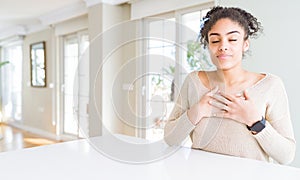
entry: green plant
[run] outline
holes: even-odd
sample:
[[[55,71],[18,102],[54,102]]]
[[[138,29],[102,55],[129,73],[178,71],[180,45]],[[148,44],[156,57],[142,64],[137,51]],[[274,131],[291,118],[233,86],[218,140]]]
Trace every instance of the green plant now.
[[[187,46],[187,63],[189,64],[190,68],[190,70],[209,70],[213,68],[214,67],[211,63],[208,58],[208,55],[204,48],[203,48],[199,42],[190,40],[192,41],[188,41]]]
[[[175,66],[171,66],[171,64],[168,69],[163,67],[163,72],[169,75],[174,76],[175,70]]]
[[[0,62],[0,67],[2,67],[4,65],[9,63],[9,61],[3,61],[5,62]]]
[[[170,64],[168,68],[163,67],[162,70],[162,74],[151,75],[151,81],[153,89],[151,91],[153,94],[154,95],[160,94],[166,100],[168,100],[173,101],[174,97],[174,81],[175,67],[171,65]],[[171,90],[170,88],[171,85]]]

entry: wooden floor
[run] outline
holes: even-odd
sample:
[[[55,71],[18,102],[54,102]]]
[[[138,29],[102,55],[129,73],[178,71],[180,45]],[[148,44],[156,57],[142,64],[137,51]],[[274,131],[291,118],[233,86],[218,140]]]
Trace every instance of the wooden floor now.
[[[3,124],[0,124],[0,152],[11,151],[25,148],[29,148],[39,146],[51,144],[58,143],[59,141],[52,140],[45,138],[39,136],[22,130]]]

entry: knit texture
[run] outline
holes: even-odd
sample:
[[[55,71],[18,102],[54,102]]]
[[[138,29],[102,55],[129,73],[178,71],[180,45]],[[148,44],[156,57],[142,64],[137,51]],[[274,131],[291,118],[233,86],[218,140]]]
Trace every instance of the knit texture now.
[[[187,115],[187,110],[193,105],[199,101],[203,95],[209,91],[202,83],[198,76],[198,72],[194,71],[188,75],[183,84],[173,110],[165,127],[164,131],[166,143],[170,145],[181,145],[186,138],[190,137],[192,141],[192,148],[223,154],[254,159],[259,160],[277,162],[281,164],[288,164],[294,159],[296,147],[292,125],[290,117],[288,100],[284,85],[281,79],[275,75],[269,74],[252,86],[248,88],[248,93],[255,101],[260,110],[261,115],[267,119],[266,126],[258,135],[253,135],[246,127],[246,125],[231,119],[216,117],[210,117],[202,118],[196,126],[192,124]]]

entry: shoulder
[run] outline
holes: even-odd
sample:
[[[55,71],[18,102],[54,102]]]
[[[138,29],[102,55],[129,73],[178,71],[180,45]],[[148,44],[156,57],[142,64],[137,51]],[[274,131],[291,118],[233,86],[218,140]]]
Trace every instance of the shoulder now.
[[[269,89],[273,91],[280,91],[284,90],[285,92],[285,86],[283,81],[281,77],[277,75],[269,73],[266,73],[266,75],[264,79],[263,78],[263,82],[262,84],[266,86]]]
[[[198,75],[198,71],[193,71],[189,73],[188,74],[185,79],[184,82],[185,83],[195,82],[196,79],[197,81]]]
[[[196,90],[199,84],[199,71],[193,71],[189,73],[188,74],[185,78],[181,87],[181,88],[186,89],[192,89]]]
[[[198,76],[199,72],[200,71],[193,71],[187,74],[189,75],[186,77],[194,78]]]
[[[283,83],[282,78],[277,75],[269,73],[266,73],[266,78],[265,76],[266,82],[267,82],[271,85],[272,84],[279,84],[283,85]]]
[[[186,78],[185,81],[189,83],[193,83],[195,86],[195,84],[198,85],[200,84],[202,86],[206,86],[204,85],[209,84],[208,82],[208,78],[209,74],[213,73],[214,72],[202,71],[192,71],[194,72],[190,72]]]

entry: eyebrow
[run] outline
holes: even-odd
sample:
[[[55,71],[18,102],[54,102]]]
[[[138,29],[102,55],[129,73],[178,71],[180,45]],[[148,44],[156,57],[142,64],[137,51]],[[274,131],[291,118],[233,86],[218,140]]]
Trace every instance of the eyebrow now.
[[[225,34],[227,35],[231,34],[236,33],[240,34],[240,32],[238,31],[231,31]],[[215,35],[220,36],[220,34],[218,33],[212,33],[208,35],[211,36]]]

